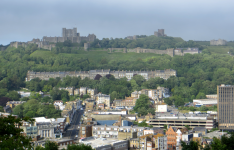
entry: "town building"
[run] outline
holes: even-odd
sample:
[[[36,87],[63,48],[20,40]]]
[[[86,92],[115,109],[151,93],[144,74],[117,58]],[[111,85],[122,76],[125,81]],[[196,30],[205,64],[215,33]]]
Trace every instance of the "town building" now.
[[[80,138],[82,138],[91,137],[92,135],[92,129],[93,125],[91,124],[87,125],[89,124],[81,124],[80,127],[80,132],[79,130],[80,134],[79,132]]]
[[[61,71],[57,72],[40,72],[28,71],[27,74],[26,81],[29,81],[35,78],[38,78],[42,80],[49,80],[49,78],[54,78],[58,77],[63,78],[67,76],[76,77],[81,77],[81,79],[87,78],[94,79],[98,74],[102,76],[105,76],[109,74],[114,76],[117,80],[118,79],[126,77],[129,80],[131,80],[133,76],[134,75],[136,74],[141,75],[147,80],[151,78],[159,77],[165,79],[167,79],[171,77],[172,76],[176,76],[176,71],[172,69],[159,70],[143,71],[126,71],[128,70],[117,71],[113,70],[114,71],[110,71],[110,69],[106,70],[101,69],[103,70],[99,70],[81,71],[71,71],[65,72]]]
[[[144,135],[150,134],[155,135],[159,134],[157,133],[164,134],[164,132],[162,128],[154,127],[152,128],[146,128],[144,131]]]
[[[107,138],[109,139],[105,138],[97,138],[97,139],[90,137],[91,138],[82,139],[78,142],[82,144],[87,144],[91,146],[94,150],[128,150],[129,144],[127,140],[122,140]]]
[[[54,100],[54,105],[56,109],[63,110],[65,107],[65,105],[64,105],[62,100],[56,100],[55,102]]]
[[[6,106],[8,106],[13,109],[15,106],[20,105],[26,102],[27,101],[8,101],[6,104]]]
[[[155,112],[167,112],[167,104],[163,103],[161,101],[155,104]]]
[[[74,87],[68,87],[64,88],[60,87],[59,90],[63,90],[68,91],[69,95],[72,95],[73,97],[74,93]]]
[[[234,95],[234,85],[226,85],[222,84],[217,86],[217,92],[218,110],[218,126],[220,130],[234,130]]]
[[[190,126],[191,128],[198,127],[204,127],[208,130],[212,130],[211,129],[216,127],[216,119],[213,117],[206,114],[190,114],[184,115],[184,114],[177,116],[179,115],[169,115],[171,114],[163,116],[162,116],[154,118],[149,120],[149,125],[151,125],[154,127],[158,127],[163,128],[165,124],[166,125],[170,125],[176,127],[180,129],[182,128],[186,125]]]
[[[143,136],[144,134],[144,129],[145,131],[146,127],[128,126],[115,126],[99,125],[95,125],[97,126],[92,126],[92,130],[93,132],[92,136],[96,137],[111,138],[119,138],[123,139],[123,137],[127,138],[128,137],[132,137],[132,138],[136,136],[137,137]],[[118,137],[119,134],[122,137]],[[122,133],[119,133],[120,132]]]
[[[134,108],[132,107],[135,107],[136,102],[138,98],[136,97],[125,97],[125,100],[114,100],[113,102],[115,109],[125,109],[123,108],[130,110]]]
[[[106,104],[104,105],[108,108],[110,108],[110,95],[102,94],[103,93],[98,93],[98,94],[94,96],[96,101],[96,104],[101,104],[99,103]]]
[[[166,131],[167,139],[167,144],[168,150],[175,150],[176,149],[177,141],[177,135],[178,137],[177,130],[179,130],[175,127],[169,126],[168,130]]]
[[[161,87],[157,87],[157,89],[143,89],[140,91],[135,91],[131,93],[131,97],[134,97],[139,98],[141,94],[145,94],[146,95],[151,99],[157,101],[162,100],[164,98],[170,97],[169,89],[167,88]]]
[[[193,99],[193,103],[195,107],[199,107],[204,106],[208,107],[212,106],[217,105],[217,99]]]

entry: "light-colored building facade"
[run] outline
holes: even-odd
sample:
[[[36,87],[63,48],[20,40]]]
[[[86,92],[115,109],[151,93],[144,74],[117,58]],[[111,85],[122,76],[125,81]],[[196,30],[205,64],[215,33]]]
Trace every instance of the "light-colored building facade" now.
[[[58,77],[63,78],[67,76],[76,77],[81,77],[81,79],[87,78],[94,79],[96,76],[98,74],[102,76],[105,76],[109,74],[113,75],[116,79],[124,78],[125,76],[129,80],[136,74],[141,75],[147,80],[151,78],[159,77],[165,79],[167,79],[171,77],[172,76],[176,76],[176,71],[172,69],[159,70],[143,71],[129,71],[125,70],[119,71],[110,71],[110,69],[106,70],[102,70],[97,70],[83,71],[79,71],[61,72],[63,71],[57,72],[38,72],[28,71],[27,74],[26,81],[29,81],[37,77],[42,80],[49,80],[49,78],[54,78]]]
[[[96,101],[96,104],[104,103],[109,109],[110,107],[110,95],[102,94],[103,93],[99,93],[94,96]]]

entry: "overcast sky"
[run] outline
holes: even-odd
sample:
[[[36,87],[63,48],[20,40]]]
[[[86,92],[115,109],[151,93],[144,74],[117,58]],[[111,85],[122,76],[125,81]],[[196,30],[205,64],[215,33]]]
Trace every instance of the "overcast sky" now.
[[[8,44],[12,41],[28,41],[34,38],[38,38],[42,39],[43,36],[61,36],[63,27],[68,28],[76,27],[81,36],[86,36],[90,33],[94,33],[99,39],[112,37],[115,38],[123,38],[132,35],[153,35],[154,31],[163,28],[168,36],[179,37],[183,38],[185,40],[209,40],[221,38],[229,41],[234,39],[233,29],[234,27],[234,0],[36,0],[0,0],[0,44]]]

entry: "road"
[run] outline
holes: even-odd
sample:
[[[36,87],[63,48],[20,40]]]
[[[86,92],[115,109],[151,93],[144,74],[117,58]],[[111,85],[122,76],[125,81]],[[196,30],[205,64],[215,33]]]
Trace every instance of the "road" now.
[[[78,110],[74,115],[74,116],[73,120],[63,136],[65,138],[71,139],[75,139],[75,136],[78,135],[79,135],[79,131],[78,127],[80,124],[81,116],[83,115],[84,111],[82,110]]]

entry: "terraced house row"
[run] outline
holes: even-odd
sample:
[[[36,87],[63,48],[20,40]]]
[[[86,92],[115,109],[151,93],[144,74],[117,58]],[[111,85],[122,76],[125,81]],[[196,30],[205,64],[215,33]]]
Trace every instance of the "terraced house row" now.
[[[172,76],[176,76],[176,71],[172,69],[159,70],[143,71],[130,71],[125,70],[119,71],[112,70],[114,71],[110,71],[110,69],[105,70],[101,69],[103,70],[99,70],[81,71],[70,71],[65,72],[61,71],[57,72],[40,72],[28,71],[27,74],[26,81],[29,81],[35,78],[38,78],[42,80],[49,80],[49,78],[54,78],[58,77],[63,78],[67,76],[76,77],[81,77],[81,79],[88,78],[93,79],[98,75],[105,76],[109,74],[114,76],[117,80],[118,79],[126,77],[129,81],[135,75],[140,75],[144,77],[147,80],[151,78],[159,77],[165,79],[167,79],[171,77]]]

